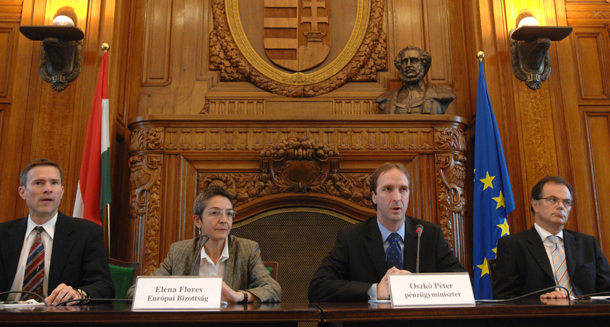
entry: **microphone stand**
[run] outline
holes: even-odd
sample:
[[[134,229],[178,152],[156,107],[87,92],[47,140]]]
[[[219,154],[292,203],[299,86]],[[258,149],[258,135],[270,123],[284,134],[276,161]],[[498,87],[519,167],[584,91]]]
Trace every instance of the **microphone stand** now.
[[[417,248],[416,265],[416,273],[419,273],[420,249],[420,245],[421,235],[423,231],[423,226],[420,224],[419,223],[416,227],[416,231],[418,238]]]
[[[198,241],[203,243],[200,246],[200,252],[202,251],[204,246],[207,242],[209,240],[209,236],[205,234],[202,233],[201,238],[204,238],[206,239],[202,242],[200,238],[200,241]]]

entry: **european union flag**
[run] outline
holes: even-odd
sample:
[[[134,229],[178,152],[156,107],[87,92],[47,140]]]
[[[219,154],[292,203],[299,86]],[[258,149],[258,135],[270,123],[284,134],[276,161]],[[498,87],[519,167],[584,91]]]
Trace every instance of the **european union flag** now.
[[[482,61],[479,61],[479,70],[477,100],[475,141],[473,208],[473,250],[474,278],[476,299],[493,299],[487,260],[496,257],[497,240],[501,237],[509,234],[509,228],[507,218],[508,213],[515,209],[515,205],[503,150],[496,120],[489,97]]]

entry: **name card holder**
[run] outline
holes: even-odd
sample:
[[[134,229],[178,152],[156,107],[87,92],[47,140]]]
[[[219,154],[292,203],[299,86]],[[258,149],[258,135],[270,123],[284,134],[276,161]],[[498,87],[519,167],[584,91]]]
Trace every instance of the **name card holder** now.
[[[136,311],[141,310],[153,310],[157,311],[170,310],[220,310],[221,304],[222,277],[175,276],[166,276],[162,277],[154,276],[139,276],[137,280],[132,310]]]
[[[461,273],[428,273],[397,275],[389,275],[392,307],[417,306],[474,306],[475,302],[472,287],[468,273],[465,272]]]

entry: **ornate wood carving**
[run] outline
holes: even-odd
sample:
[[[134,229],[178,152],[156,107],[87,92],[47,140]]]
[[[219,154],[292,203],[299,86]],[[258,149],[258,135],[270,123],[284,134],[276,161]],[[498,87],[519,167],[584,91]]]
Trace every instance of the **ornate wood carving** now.
[[[333,114],[342,115],[351,115],[374,114],[381,114],[382,112],[378,109],[377,104],[375,100],[354,100],[352,99],[348,100],[344,100],[338,99],[333,102]]]
[[[466,150],[466,138],[463,130],[452,128],[434,128],[435,150],[450,151],[461,151],[458,153],[441,153],[435,155],[435,162],[437,189],[437,204],[439,212],[439,223],[443,230],[444,236],[453,249],[458,249],[458,243],[455,236],[455,226],[461,226],[461,222],[454,222],[455,219],[463,219],[465,212],[466,197],[465,196],[466,158],[464,154]]]
[[[73,81],[77,78],[81,71],[83,55],[83,40],[73,40],[65,42],[64,41],[50,38],[43,40],[43,48],[41,53],[40,74],[43,80],[51,84],[54,90],[61,92],[67,87],[69,83]]]
[[[189,212],[190,203],[160,203],[161,187],[172,186],[166,192],[179,192],[179,198],[193,198],[194,194],[214,185],[225,187],[233,194],[236,209],[246,214],[243,219],[267,210],[292,205],[333,208],[349,216],[364,219],[373,214],[370,192],[370,174],[379,162],[390,161],[416,162],[413,166],[413,173],[424,186],[422,200],[436,204],[436,209],[415,209],[415,215],[440,224],[445,236],[460,258],[464,258],[463,219],[465,207],[466,138],[463,129],[465,125],[458,117],[440,116],[433,119],[415,116],[398,121],[382,117],[372,120],[364,117],[354,118],[351,124],[325,117],[306,121],[285,119],[269,120],[217,117],[203,119],[200,115],[198,119],[177,119],[161,123],[141,121],[131,124],[130,162],[131,174],[130,179],[131,217],[143,236],[136,251],[147,274],[158,266],[160,252],[172,238],[159,238],[160,222],[169,223],[164,219],[177,220],[185,217],[161,217],[166,210],[161,207],[181,205],[181,212]],[[185,170],[179,175],[189,179],[186,184],[163,182],[164,154],[181,156]]]
[[[462,222],[455,219],[462,220],[464,216],[466,200],[465,194],[466,158],[462,153],[454,154],[435,154],[435,162],[437,189],[437,205],[439,212],[439,225],[442,227],[445,238],[453,249],[459,249],[456,238],[462,239],[464,235],[455,235],[456,226],[461,226]]]
[[[443,150],[462,151],[466,151],[466,139],[464,131],[453,128],[443,128],[441,129],[435,129],[435,150]]]
[[[273,145],[284,139],[301,137],[325,143],[330,143],[337,139],[336,147],[338,151],[352,150],[357,151],[369,151],[380,150],[384,151],[403,150],[415,151],[422,153],[430,153],[434,150],[452,150],[465,151],[465,139],[463,131],[448,128],[435,131],[434,135],[431,128],[395,128],[391,129],[367,128],[336,128],[321,130],[317,128],[287,128],[279,130],[275,128],[259,128],[255,129],[233,128],[185,128],[149,128],[137,129],[132,132],[130,151],[134,152],[151,150],[164,150],[170,152],[176,152],[192,150],[211,151],[238,151],[261,150],[268,145]]]
[[[221,81],[248,81],[265,90],[276,94],[291,97],[312,97],[325,94],[340,87],[349,81],[376,81],[378,71],[387,70],[386,53],[386,36],[383,29],[384,0],[372,0],[369,21],[365,36],[356,53],[349,63],[337,73],[317,83],[308,85],[307,76],[302,73],[296,73],[291,75],[290,83],[279,82],[265,75],[252,66],[241,53],[230,31],[226,13],[225,0],[213,0],[214,29],[210,35],[210,70],[220,70]]]
[[[597,23],[599,24],[610,23],[610,10],[607,1],[603,0],[598,4],[594,4],[584,5],[576,3],[572,4],[568,3],[566,5],[566,15],[570,26],[579,25],[589,25]],[[600,3],[603,1],[607,3]]]
[[[231,114],[234,115],[260,115],[265,114],[265,103],[263,99],[257,99],[236,101],[231,99],[225,100],[206,100],[204,107],[200,113],[200,114],[221,115]]]
[[[134,152],[150,150],[164,150],[164,128],[140,128],[132,131],[130,139],[130,152],[134,153]]]
[[[152,273],[159,265],[159,245],[160,219],[159,215],[161,210],[160,196],[161,186],[161,169],[163,162],[163,156],[159,154],[142,155],[132,156],[129,161],[130,169],[130,215],[131,219],[136,220],[143,230],[144,239],[143,244],[143,252],[144,256],[140,261],[143,268],[144,276]]]
[[[256,199],[274,194],[289,193],[311,193],[326,194],[342,198],[363,207],[370,207],[372,204],[370,200],[368,174],[344,174],[339,171],[340,161],[339,152],[333,147],[326,145],[321,142],[304,138],[291,138],[272,145],[268,145],[260,154],[260,170],[256,173],[199,173],[198,178],[198,191],[200,192],[211,186],[221,186],[229,190],[235,198],[235,206],[237,207]]]

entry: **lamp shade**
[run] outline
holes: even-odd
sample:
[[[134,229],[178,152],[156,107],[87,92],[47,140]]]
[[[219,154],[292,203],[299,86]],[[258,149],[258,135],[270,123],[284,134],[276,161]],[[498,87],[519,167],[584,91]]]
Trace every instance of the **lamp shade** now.
[[[31,40],[42,40],[49,37],[60,39],[64,41],[78,40],[82,40],[84,37],[84,33],[80,28],[72,26],[41,25],[24,25],[19,28],[20,32],[25,36]]]
[[[557,26],[522,26],[512,31],[511,38],[514,40],[523,40],[527,41],[532,40],[543,37],[544,38],[550,38],[551,41],[558,41],[562,40],[571,34],[573,27]]]

